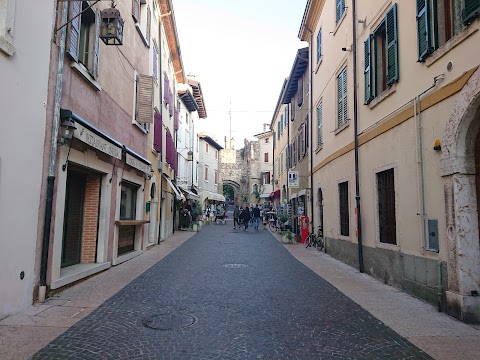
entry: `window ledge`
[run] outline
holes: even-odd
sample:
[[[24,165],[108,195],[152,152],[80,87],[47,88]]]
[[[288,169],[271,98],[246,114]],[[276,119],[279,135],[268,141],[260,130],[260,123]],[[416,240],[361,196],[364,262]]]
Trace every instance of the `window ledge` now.
[[[134,120],[132,120],[132,123],[138,127],[143,133],[147,134],[150,132],[146,130],[138,121]]]
[[[350,120],[348,118],[347,122],[340,127],[334,130],[334,135],[336,135],[345,129],[349,127]]]
[[[318,71],[320,66],[323,61],[323,53],[320,57],[320,59],[318,61],[317,66],[316,64],[315,75]]]
[[[382,243],[377,240],[376,243],[376,247],[379,248],[380,248],[393,251],[400,251],[400,247],[399,245],[384,243]]]
[[[337,23],[334,30],[333,31],[333,35],[334,37],[336,33],[341,25],[347,14],[347,9],[345,9],[342,15],[342,16]]]
[[[141,28],[139,23],[137,22],[136,21],[135,26],[138,32],[139,33],[142,40],[147,48],[151,47],[150,46],[148,40],[144,34]]]
[[[102,91],[100,84],[95,80],[93,78],[84,67],[76,62],[71,62],[71,67],[77,72],[93,87],[98,91]]]
[[[451,50],[461,43],[473,34],[477,32],[479,29],[470,25],[465,30],[451,38],[451,39],[435,51],[426,59],[425,64],[428,68],[430,66],[440,59],[445,55]]]
[[[375,98],[369,103],[368,104],[369,109],[373,109],[376,106],[381,102],[392,94],[396,92],[396,83],[395,83],[385,90],[379,95]]]
[[[3,36],[0,36],[0,50],[9,56],[13,56],[15,52],[15,48],[13,44],[8,39]]]
[[[323,143],[321,144],[316,148],[315,153],[316,153],[320,152],[323,148]]]
[[[352,240],[350,236],[347,236],[339,234],[338,237],[340,240],[350,241]]]

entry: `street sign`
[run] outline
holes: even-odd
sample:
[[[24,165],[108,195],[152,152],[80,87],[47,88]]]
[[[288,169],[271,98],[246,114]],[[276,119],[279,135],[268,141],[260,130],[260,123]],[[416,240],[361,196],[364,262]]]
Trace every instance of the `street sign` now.
[[[288,171],[288,188],[298,188],[299,186],[299,178],[298,171]]]

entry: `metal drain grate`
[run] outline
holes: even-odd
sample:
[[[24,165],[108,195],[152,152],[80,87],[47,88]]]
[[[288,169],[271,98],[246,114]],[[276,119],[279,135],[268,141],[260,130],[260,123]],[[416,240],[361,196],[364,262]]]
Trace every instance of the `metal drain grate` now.
[[[187,314],[163,313],[161,314],[154,315],[143,320],[142,323],[145,327],[156,330],[173,330],[180,329],[192,326],[197,322],[197,318],[194,315]]]
[[[229,268],[245,268],[248,266],[244,264],[225,264],[224,267]]]

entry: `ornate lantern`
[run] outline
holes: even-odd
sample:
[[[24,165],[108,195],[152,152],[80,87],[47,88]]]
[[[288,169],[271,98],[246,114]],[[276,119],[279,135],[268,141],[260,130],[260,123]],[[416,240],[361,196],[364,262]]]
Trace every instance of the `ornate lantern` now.
[[[106,45],[123,45],[123,36],[124,22],[120,14],[119,10],[112,7],[101,11],[101,18],[102,20],[100,32],[100,37]]]

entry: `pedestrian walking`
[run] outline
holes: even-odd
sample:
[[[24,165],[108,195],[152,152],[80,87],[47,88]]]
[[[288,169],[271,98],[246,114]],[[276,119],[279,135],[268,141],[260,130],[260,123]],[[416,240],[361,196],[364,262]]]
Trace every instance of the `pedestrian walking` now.
[[[259,226],[260,216],[260,210],[257,203],[257,205],[253,208],[252,212],[253,218],[254,229],[257,230],[258,230]]]
[[[240,226],[239,219],[240,211],[238,206],[234,206],[233,214],[234,228],[235,229],[236,229],[237,224],[240,229]]]
[[[244,227],[244,231],[248,231],[248,225],[251,218],[250,214],[250,210],[248,206],[246,206],[240,215],[240,219],[242,220]]]

